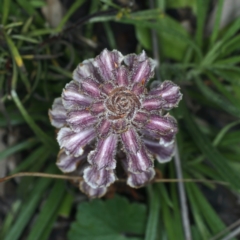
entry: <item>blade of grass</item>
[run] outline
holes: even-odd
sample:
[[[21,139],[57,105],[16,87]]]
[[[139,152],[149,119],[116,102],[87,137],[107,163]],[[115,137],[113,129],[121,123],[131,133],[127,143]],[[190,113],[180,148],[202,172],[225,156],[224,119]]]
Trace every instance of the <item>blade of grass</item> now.
[[[4,159],[11,155],[16,153],[22,150],[31,148],[32,147],[38,143],[38,140],[34,138],[30,139],[29,139],[23,142],[17,144],[13,146],[9,147],[6,149],[0,152],[0,160]]]
[[[43,193],[48,187],[51,183],[53,179],[39,179],[36,184],[33,190],[27,199],[28,200],[24,202],[18,215],[15,222],[10,230],[5,236],[4,240],[16,240],[20,239],[20,236],[32,217],[36,209],[39,205],[39,203],[43,196]],[[51,165],[52,166],[48,167],[47,172],[52,172],[55,170],[55,166]]]
[[[2,11],[2,25],[5,25],[7,22],[8,17],[10,9],[11,3],[13,1],[9,0],[3,0]]]
[[[197,6],[197,17],[196,15],[197,21],[196,39],[198,46],[202,47],[203,41],[203,35],[205,23],[208,7],[210,1],[208,0],[203,1],[201,0],[196,0]]]
[[[194,80],[194,81],[198,88],[206,98],[213,102],[223,109],[225,111],[236,117],[240,117],[240,109],[234,105],[222,98],[222,95],[220,95],[211,90],[209,87],[207,87],[199,77],[195,77]]]
[[[45,234],[45,230],[48,225],[50,222],[53,215],[55,215],[55,212],[58,212],[63,198],[66,190],[64,184],[65,183],[61,181],[57,181],[52,188],[50,193],[44,205],[41,210],[41,211],[32,228],[27,238],[27,240],[41,240],[42,238],[41,236]]]
[[[240,177],[235,170],[236,169],[231,168],[226,159],[213,147],[211,142],[210,141],[201,131],[192,118],[192,117],[189,112],[184,103],[181,103],[179,106],[181,112],[182,112],[184,119],[184,121],[191,136],[195,143],[208,160],[215,168],[218,173],[219,171],[219,173],[223,179],[227,181],[231,184],[230,186],[235,189],[240,189]]]
[[[222,0],[218,0],[217,7],[216,15],[215,17],[215,21],[212,34],[211,33],[210,42],[210,47],[214,44],[216,40],[218,35],[219,27],[221,19],[223,6],[224,1]]]
[[[54,147],[57,148],[57,145],[55,141],[51,138],[43,131],[40,128],[34,121],[23,106],[17,95],[16,91],[14,90],[12,90],[11,93],[13,99],[16,105],[23,116],[25,120],[39,139],[47,146],[50,148],[54,149]]]
[[[57,27],[55,31],[58,32],[62,31],[63,28],[66,23],[69,19],[74,13],[75,12],[78,10],[85,1],[86,0],[75,0],[62,19]]]
[[[155,240],[157,236],[157,231],[158,227],[157,227],[159,219],[160,203],[159,193],[158,189],[156,185],[152,186],[153,185],[149,185],[147,188],[148,195],[149,201],[149,212],[146,230],[145,235],[145,240]]]

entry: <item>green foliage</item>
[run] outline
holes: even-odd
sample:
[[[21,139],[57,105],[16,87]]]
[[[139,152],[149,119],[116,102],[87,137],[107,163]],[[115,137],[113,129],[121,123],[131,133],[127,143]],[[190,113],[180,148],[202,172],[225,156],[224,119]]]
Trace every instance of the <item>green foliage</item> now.
[[[129,239],[138,240],[143,239],[144,232],[146,221],[146,208],[143,204],[131,203],[125,198],[119,196],[115,196],[115,198],[110,200],[105,201],[99,200],[94,200],[90,202],[86,202],[79,205],[76,215],[76,221],[72,225],[68,235],[69,240],[75,240],[79,239],[86,240],[110,240],[114,239],[119,240],[125,240]]]

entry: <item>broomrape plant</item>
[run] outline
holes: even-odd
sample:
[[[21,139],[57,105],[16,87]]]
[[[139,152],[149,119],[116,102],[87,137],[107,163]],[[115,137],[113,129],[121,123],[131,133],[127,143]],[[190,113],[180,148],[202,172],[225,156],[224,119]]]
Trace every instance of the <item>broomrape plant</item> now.
[[[65,173],[76,171],[84,178],[79,185],[82,192],[86,193],[90,198],[101,197],[106,193],[107,188],[118,179],[116,167],[124,169],[127,176],[127,184],[135,189],[144,186],[152,180],[155,174],[154,165],[154,159],[161,163],[169,162],[174,154],[175,144],[175,136],[177,132],[177,121],[166,112],[177,106],[182,97],[179,87],[171,81],[165,81],[149,92],[146,88],[146,84],[154,75],[155,61],[147,56],[144,50],[140,55],[132,54],[124,56],[117,50],[109,51],[105,49],[94,59],[89,59],[78,65],[73,74],[73,80],[65,86],[61,97],[55,99],[52,108],[49,112],[51,124],[58,129],[57,140],[61,149],[57,161],[57,166]]]

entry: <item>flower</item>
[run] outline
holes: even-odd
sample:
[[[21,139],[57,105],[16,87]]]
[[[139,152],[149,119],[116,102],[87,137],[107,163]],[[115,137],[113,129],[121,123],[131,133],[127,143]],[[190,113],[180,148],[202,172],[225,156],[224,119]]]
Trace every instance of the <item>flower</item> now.
[[[80,183],[80,189],[91,197],[99,197],[105,194],[109,186],[117,180],[116,167],[120,162],[127,176],[127,184],[135,188],[142,187],[152,180],[155,174],[154,165],[154,159],[161,163],[169,162],[174,153],[174,141],[177,130],[176,120],[165,112],[177,106],[182,97],[179,87],[171,81],[165,81],[148,92],[145,86],[154,75],[155,61],[148,57],[144,51],[140,55],[132,54],[124,56],[117,50],[109,51],[105,49],[96,58],[83,61],[73,72],[73,80],[67,84],[60,98],[55,99],[52,108],[49,112],[51,123],[54,127],[59,128],[57,139],[61,149],[58,156],[57,165],[63,172],[68,173],[80,169],[78,173],[82,175],[83,179]],[[121,151],[125,152],[125,157],[117,159],[117,155]]]

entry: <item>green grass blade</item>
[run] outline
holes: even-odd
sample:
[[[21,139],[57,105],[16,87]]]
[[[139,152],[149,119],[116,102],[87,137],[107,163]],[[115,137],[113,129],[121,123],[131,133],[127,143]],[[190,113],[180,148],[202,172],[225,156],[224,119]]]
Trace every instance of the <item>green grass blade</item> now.
[[[33,215],[39,205],[39,203],[43,196],[43,192],[47,189],[53,180],[51,179],[38,179],[38,180],[33,190],[27,199],[27,201],[23,204],[14,224],[10,230],[6,235],[4,239],[5,240],[16,240],[20,239],[20,237],[23,231],[29,222]],[[55,168],[55,166],[51,165],[47,170],[46,172],[53,172]]]
[[[24,107],[19,99],[15,90],[12,90],[11,93],[13,99],[16,105],[26,121],[36,135],[37,136],[38,136],[41,141],[48,146],[48,147],[53,148],[57,146],[55,141],[49,137],[46,133],[42,131],[39,127],[34,121],[28,113]]]
[[[157,236],[157,232],[159,219],[160,203],[160,197],[158,188],[155,184],[154,186],[149,185],[147,188],[147,190],[149,198],[149,213],[146,230],[145,236],[145,240],[155,240]]]
[[[185,103],[183,103],[179,105],[181,111],[184,117],[184,121],[191,136],[197,146],[205,156],[208,160],[214,167],[224,180],[230,183],[231,187],[235,189],[240,189],[240,177],[235,170],[236,169],[231,168],[226,159],[213,147],[211,142],[210,141],[201,131],[194,121],[188,110],[184,104]]]
[[[215,42],[217,38],[219,29],[219,27],[221,19],[223,6],[224,0],[218,0],[217,7],[216,15],[215,17],[215,21],[212,34],[210,38],[210,46],[212,46]]]
[[[30,233],[27,238],[27,240],[42,240],[41,236],[45,234],[45,230],[50,222],[51,222],[52,216],[54,216],[56,211],[57,213],[58,211],[65,193],[65,186],[63,181],[57,181],[54,185],[44,205],[41,210],[41,211],[32,228]]]
[[[209,0],[203,0],[205,1],[199,0],[196,1],[197,5],[197,22],[196,39],[197,45],[201,47],[203,42],[203,35],[205,23],[207,13],[208,9],[208,6],[210,2]]]
[[[22,150],[31,148],[32,147],[38,143],[38,140],[36,139],[29,139],[21,143],[19,143],[13,146],[9,147],[6,149],[0,152],[0,160],[4,159],[11,155],[16,153]]]
[[[7,22],[8,17],[11,4],[12,1],[10,0],[3,0],[2,11],[2,25],[5,25]]]

